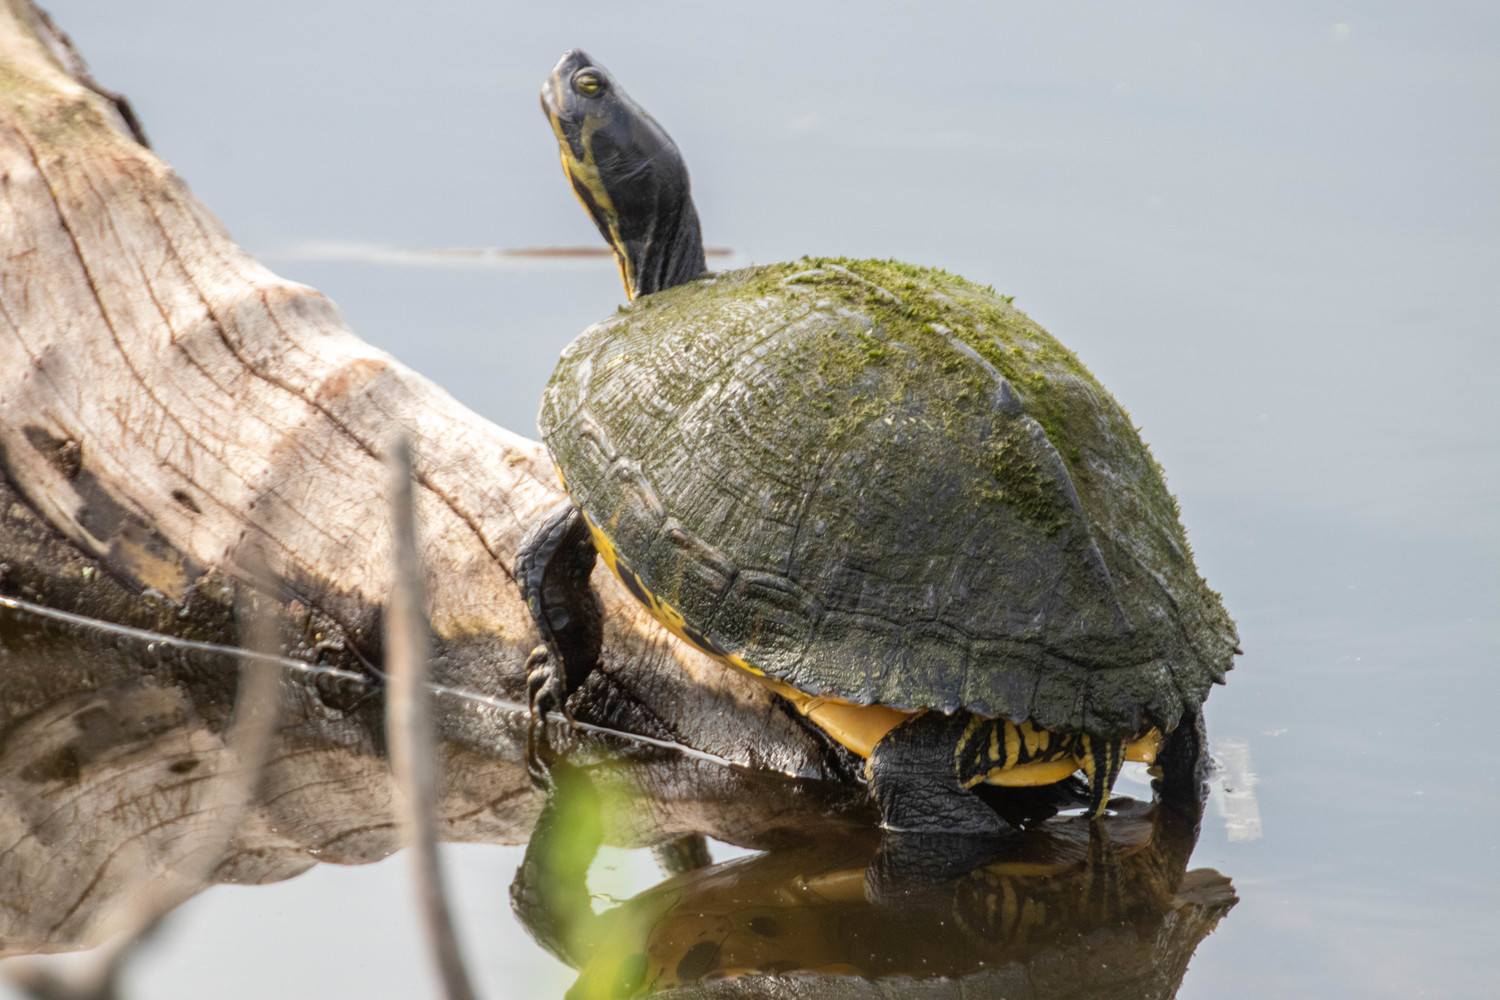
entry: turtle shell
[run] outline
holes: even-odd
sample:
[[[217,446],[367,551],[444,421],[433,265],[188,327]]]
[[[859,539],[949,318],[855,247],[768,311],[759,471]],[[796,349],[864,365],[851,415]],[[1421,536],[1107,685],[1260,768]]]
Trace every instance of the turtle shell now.
[[[1136,732],[1146,721],[1169,728],[1225,676],[1237,641],[1234,625],[1193,564],[1175,501],[1126,413],[1071,353],[1000,295],[946,273],[890,262],[807,259],[711,276],[639,299],[568,346],[545,392],[539,425],[566,486],[625,582],[697,645],[807,692],[863,704],[977,713],[1112,738]]]

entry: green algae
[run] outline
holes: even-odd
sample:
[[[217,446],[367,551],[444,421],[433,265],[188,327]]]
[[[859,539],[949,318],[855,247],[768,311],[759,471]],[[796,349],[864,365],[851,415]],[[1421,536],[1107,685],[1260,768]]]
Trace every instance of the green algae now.
[[[1008,435],[991,439],[987,444],[991,460],[985,469],[993,478],[994,486],[984,485],[979,488],[982,496],[1007,504],[1023,519],[1034,525],[1051,537],[1068,525],[1069,510],[1060,500],[1060,485],[1029,455],[1015,433]]]
[[[797,297],[820,296],[808,305],[825,313],[838,310],[864,318],[868,328],[855,332],[849,324],[830,324],[798,342],[776,365],[812,374],[804,412],[768,409],[757,432],[770,438],[796,428],[809,456],[834,449],[874,421],[909,410],[917,397],[940,390],[949,397],[924,411],[944,421],[942,433],[956,437],[973,433],[971,414],[995,391],[994,376],[954,347],[956,340],[1008,383],[1029,416],[1037,422],[1074,481],[1091,476],[1086,457],[1119,449],[1119,440],[1099,440],[1098,425],[1079,404],[1080,393],[1114,408],[1127,426],[1130,420],[1076,356],[1012,304],[1014,299],[941,269],[891,260],[808,257],[796,261],[716,275],[637,300],[621,312],[641,323],[657,310],[678,310],[685,299],[709,310],[673,333],[662,349],[687,354],[724,334],[717,317],[731,314],[733,305],[786,299],[789,314]],[[977,468],[991,474],[974,482],[979,498],[1008,504],[1025,520],[1055,534],[1068,519],[1060,485],[1010,438],[986,443]],[[1157,489],[1165,492],[1164,481],[1144,445],[1134,438]]]
[[[803,271],[799,284],[843,289],[846,303],[870,311],[875,322],[892,328],[889,339],[909,343],[925,352],[940,370],[949,371],[959,363],[950,346],[931,336],[934,325],[948,330],[999,372],[1019,394],[1029,415],[1039,423],[1074,479],[1092,476],[1085,461],[1088,452],[1107,454],[1121,446],[1118,440],[1100,441],[1077,400],[1079,383],[1116,413],[1132,433],[1129,444],[1141,452],[1149,488],[1164,494],[1171,509],[1173,533],[1178,544],[1190,553],[1176,500],[1167,489],[1164,474],[1127,414],[1073,353],[1012,304],[1014,297],[997,295],[994,290],[942,269],[889,260],[861,260],[845,258],[804,258],[792,264],[774,265],[766,271]],[[1045,521],[1051,516],[1029,502],[1028,513]],[[1010,497],[1037,496],[1037,489],[1011,491]],[[868,289],[873,285],[898,298],[899,303]],[[985,391],[976,378],[972,392]],[[882,354],[869,356],[868,360],[886,360]],[[760,281],[775,280],[768,273]],[[815,277],[806,272],[821,270]]]
[[[868,316],[872,332],[857,347],[832,337],[818,339],[811,364],[828,391],[817,407],[824,412],[843,411],[844,415],[827,430],[830,441],[848,427],[902,405],[902,398],[878,398],[849,392],[868,368],[891,364],[910,354],[920,369],[950,374],[965,365],[941,330],[959,339],[1008,381],[1066,464],[1070,475],[1084,475],[1087,452],[1113,447],[1094,440],[1092,429],[1079,419],[1078,384],[1115,409],[1127,424],[1130,418],[1074,354],[1013,305],[1013,298],[942,269],[891,260],[865,260],[837,257],[805,257],[798,260],[717,275],[637,300],[621,312],[638,313],[672,307],[677,300],[712,285],[714,302],[754,300],[784,295],[789,288],[821,292],[844,308]],[[1165,492],[1165,478],[1139,437],[1152,477]],[[968,393],[974,395],[989,391],[982,374],[971,371]]]

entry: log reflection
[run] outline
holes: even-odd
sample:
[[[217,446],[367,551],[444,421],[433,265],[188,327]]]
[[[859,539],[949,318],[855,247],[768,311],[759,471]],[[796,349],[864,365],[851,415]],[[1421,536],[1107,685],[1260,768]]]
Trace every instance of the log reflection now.
[[[224,844],[216,780],[235,765],[227,742],[240,666],[232,650],[38,613],[24,601],[0,595],[0,895],[0,957],[93,947],[109,913],[155,879],[212,845],[218,861],[207,866],[207,882],[266,883],[296,876],[320,861],[359,865],[380,860],[400,848],[378,678],[365,678],[347,706],[327,699],[330,682],[350,681],[347,672],[271,655],[257,665],[281,675],[281,715],[259,783],[228,844]],[[849,832],[871,821],[864,797],[811,755],[801,757],[805,779],[723,763],[720,758],[660,739],[642,740],[608,730],[610,722],[627,730],[644,707],[616,693],[613,698],[579,703],[579,715],[593,721],[589,730],[552,724],[551,744],[561,760],[589,764],[610,760],[621,789],[628,787],[643,807],[620,811],[606,821],[604,839],[619,846],[643,847],[700,832],[756,849]],[[461,690],[437,684],[434,698],[440,779],[437,825],[442,840],[505,844],[525,843],[545,798],[530,782],[522,757],[526,715],[496,691]],[[725,711],[718,723],[722,737],[751,743],[759,716]]]

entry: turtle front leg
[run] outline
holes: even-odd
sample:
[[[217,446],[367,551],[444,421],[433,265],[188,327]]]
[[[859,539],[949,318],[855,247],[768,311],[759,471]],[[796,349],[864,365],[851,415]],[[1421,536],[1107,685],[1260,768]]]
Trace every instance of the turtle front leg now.
[[[896,832],[996,835],[1005,827],[1001,817],[969,790],[969,785],[961,780],[960,758],[975,729],[976,717],[965,711],[950,715],[934,711],[924,711],[895,727],[876,744],[865,767],[871,790],[881,810],[883,827]]]
[[[1123,767],[1126,753],[1126,741],[1122,739],[1110,740],[1096,739],[1084,734],[1079,736],[1078,760],[1088,782],[1090,795],[1088,817],[1095,820],[1101,817],[1109,801],[1113,787]]]
[[[589,583],[597,555],[587,524],[580,510],[570,501],[558,506],[527,536],[516,557],[515,573],[523,598],[543,640],[527,658],[526,669],[530,720],[526,751],[528,768],[535,779],[545,774],[536,752],[536,730],[549,711],[567,712],[567,699],[597,666],[602,646],[603,606]]]

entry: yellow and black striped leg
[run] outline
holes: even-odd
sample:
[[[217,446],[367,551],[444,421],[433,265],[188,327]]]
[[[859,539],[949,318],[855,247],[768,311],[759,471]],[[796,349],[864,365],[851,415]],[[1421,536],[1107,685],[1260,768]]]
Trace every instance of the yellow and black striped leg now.
[[[1089,818],[1096,819],[1102,815],[1109,801],[1112,789],[1119,776],[1125,760],[1126,740],[1098,740],[1082,734],[1079,738],[1079,760],[1088,782],[1090,791]]]
[[[994,835],[1005,827],[999,815],[971,792],[960,779],[961,755],[973,727],[974,716],[964,711],[953,715],[927,710],[896,726],[877,743],[870,755],[866,769],[872,793],[881,810],[883,827],[894,832]]]

